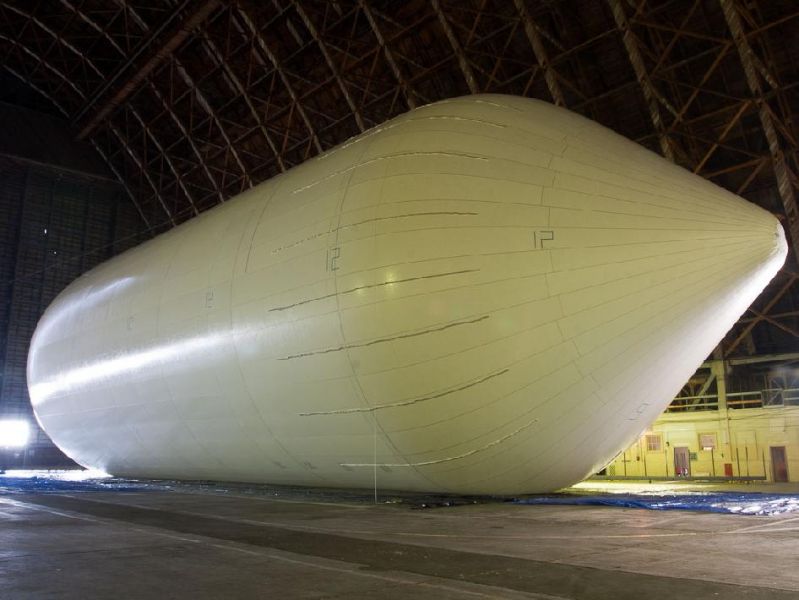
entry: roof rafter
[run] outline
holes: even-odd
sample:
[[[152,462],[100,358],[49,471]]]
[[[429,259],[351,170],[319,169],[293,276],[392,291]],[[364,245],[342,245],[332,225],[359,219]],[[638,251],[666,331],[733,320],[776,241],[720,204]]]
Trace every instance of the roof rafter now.
[[[784,151],[778,135],[773,111],[769,108],[764,96],[760,75],[773,87],[777,87],[776,81],[768,72],[764,73],[758,66],[759,62],[744,32],[741,16],[741,8],[736,0],[718,0],[739,55],[747,83],[757,105],[759,118],[767,141],[778,189],[787,219],[789,234],[793,242],[795,256],[799,257],[799,207],[797,207],[795,177],[792,173],[786,160]]]
[[[106,155],[101,153],[109,167],[117,178],[125,188],[126,192],[133,201],[141,217],[149,229],[150,225],[139,203],[135,200],[133,195],[119,173],[110,160],[108,160]],[[48,70],[55,74],[58,78],[67,83],[71,83],[68,77],[57,68],[47,62],[45,59],[29,48],[25,47],[26,53],[35,58],[39,63],[47,65]],[[170,222],[174,225],[175,221],[171,212],[166,205],[158,190],[147,173],[142,171],[146,178],[153,186],[153,191],[156,197]],[[130,147],[126,140],[120,138],[120,142],[128,154],[135,163],[143,169],[142,163]],[[67,85],[81,100],[85,100],[85,96],[81,90],[74,85]],[[49,95],[44,95],[66,115],[67,111]],[[52,34],[52,30],[48,28],[44,28],[46,32]],[[25,46],[19,42],[13,42],[20,47]],[[9,72],[16,73],[8,68]],[[36,23],[36,21],[32,19],[32,22]]]
[[[207,34],[203,34],[201,37],[204,48],[215,65],[223,71],[226,76],[224,79],[230,87],[230,91],[234,94],[236,94],[244,101],[257,125],[257,127],[272,152],[279,167],[282,172],[286,172],[286,166],[280,153],[258,112],[253,105],[248,93],[240,79],[222,56],[217,46]]]
[[[469,89],[470,93],[475,94],[479,93],[480,89],[471,66],[462,47],[455,34],[446,16],[442,10],[439,0],[431,0],[431,4],[436,14],[439,23],[446,36],[457,59],[461,71]]]
[[[192,31],[210,16],[219,6],[219,0],[207,0],[195,12],[185,18],[174,30],[165,43],[152,52],[147,61],[121,85],[117,89],[111,97],[95,110],[87,122],[78,133],[77,139],[82,140],[89,136],[96,127],[115,110],[132,94],[139,89],[140,84],[158,67],[188,38]],[[97,92],[77,118],[80,119],[84,113],[94,105],[114,81],[121,76],[137,56],[133,55],[109,80],[107,84]],[[161,30],[160,29],[152,33],[150,40],[154,40]]]
[[[239,6],[233,16],[233,21],[240,33],[245,36],[244,27],[255,42],[256,57],[262,61],[261,53],[272,66],[272,68],[276,71],[307,129],[314,146],[318,153],[322,152],[321,143],[314,127],[305,109],[299,99],[296,92],[280,62],[268,45],[243,7]]]
[[[525,33],[530,43],[534,55],[544,73],[544,77],[551,96],[555,104],[559,106],[566,106],[566,104],[562,90],[555,71],[552,66],[547,52],[544,46],[542,37],[535,22],[530,15],[523,0],[514,0],[515,6],[524,27]]]
[[[364,119],[359,109],[356,105],[349,91],[342,78],[339,70],[332,58],[316,27],[300,4],[296,0],[292,0],[292,5],[295,11],[302,21],[316,43],[335,79],[354,117],[356,124],[361,132],[366,130]]]
[[[646,69],[637,39],[632,31],[624,9],[620,0],[607,0],[613,14],[617,27],[622,34],[622,39],[630,61],[644,96],[652,123],[658,134],[661,149],[664,156],[673,162],[675,161],[674,141],[666,134],[662,116],[658,104],[669,105],[656,89]],[[671,112],[676,112],[672,107]]]
[[[200,214],[181,176],[175,167],[172,160],[164,151],[162,146],[154,134],[133,106],[129,107],[131,113],[140,124],[151,142],[158,148],[176,179],[180,188],[187,199],[194,214]],[[86,23],[105,38],[114,49],[124,56],[124,51],[106,31],[102,28],[90,17],[68,0],[61,0],[62,4],[68,9],[74,12],[82,21]],[[164,202],[159,193],[157,195],[162,206],[164,206]],[[101,154],[106,160],[110,164],[108,157],[103,151]],[[99,152],[99,146],[95,143],[92,144]],[[172,215],[168,212],[170,220],[173,221]],[[148,85],[152,86],[152,83],[147,80]],[[92,63],[92,68],[96,70],[96,67]],[[128,193],[130,196],[130,189]]]
[[[409,109],[416,108],[417,103],[410,84],[402,73],[394,57],[393,53],[389,47],[379,27],[367,0],[358,0],[360,7],[367,19],[378,43],[383,51],[386,60],[399,85]]]

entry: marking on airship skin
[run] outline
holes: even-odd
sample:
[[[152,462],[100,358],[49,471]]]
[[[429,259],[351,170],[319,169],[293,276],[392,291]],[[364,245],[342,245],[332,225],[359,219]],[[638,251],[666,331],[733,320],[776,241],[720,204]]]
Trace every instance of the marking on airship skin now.
[[[641,417],[645,410],[649,407],[649,403],[645,402],[639,406],[631,412],[627,418],[628,421],[637,421]]]
[[[316,239],[327,236],[331,231],[326,230],[308,236],[304,238],[283,246],[278,247],[271,250],[271,254],[276,254],[281,252],[287,250]]]
[[[429,120],[448,120],[475,123],[486,125],[502,129],[506,129],[508,126],[504,124],[496,123],[489,121],[480,119],[464,117],[441,115],[435,115],[433,116],[428,116],[422,117],[410,118],[405,122],[415,122]]]
[[[554,230],[540,230],[533,233],[534,245],[538,249],[545,249],[545,242],[551,241],[555,241],[555,234]]]
[[[495,372],[478,379],[469,382],[456,387],[432,394],[393,403],[368,407],[349,408],[326,411],[320,411],[297,413],[301,416],[342,415],[342,414],[365,413],[373,412],[384,409],[407,406],[430,400],[436,399],[474,387],[492,379],[508,373],[510,369],[506,368],[500,371]]]
[[[442,331],[459,326],[477,323],[488,319],[490,315],[484,315],[477,318],[468,320],[449,323],[441,326],[410,333],[401,334],[394,336],[384,338],[380,338],[366,342],[342,345],[337,347],[314,351],[311,351],[277,358],[277,360],[287,360],[334,352],[356,348],[368,347],[375,344],[405,339]]]
[[[468,100],[469,104],[482,104],[498,108],[508,109],[517,112],[524,112],[520,109],[509,105],[483,99],[469,98]],[[433,104],[437,106],[451,104],[462,104],[463,100],[459,98],[449,99],[439,101]],[[423,109],[427,107],[419,107]]]
[[[338,270],[337,260],[340,256],[340,247],[335,247],[327,251],[326,266],[326,271],[334,271]]]
[[[382,161],[399,158],[439,156],[455,158],[462,158],[483,161],[488,161],[489,157],[464,153],[449,152],[443,151],[431,151],[429,152],[406,152],[382,156],[367,160],[338,171],[336,171],[306,185],[297,188],[291,191],[291,194],[299,193],[312,188],[326,181],[339,176],[344,175],[359,168]]]
[[[304,238],[285,245],[272,249],[271,254],[276,254],[333,233],[337,233],[343,229],[350,228],[369,223],[404,218],[427,216],[476,216],[480,214],[476,212],[442,211],[410,213],[384,217],[378,217],[338,226],[338,227],[312,234]]]
[[[456,271],[429,275],[419,276],[402,279],[381,282],[381,283],[359,286],[338,292],[298,301],[294,303],[269,309],[269,312],[286,310],[309,303],[332,298],[341,295],[353,293],[363,290],[416,281],[470,273],[479,272],[481,269],[468,269]]]
[[[316,157],[316,160],[321,161],[339,153],[343,150],[368,139],[379,133],[391,130],[411,122],[415,122],[429,120],[449,120],[469,122],[481,124],[503,129],[507,129],[507,125],[484,120],[480,119],[450,115],[432,115],[412,118],[408,118],[402,121],[388,125],[376,126],[360,135],[347,141],[340,145]]]
[[[406,218],[424,216],[476,216],[480,213],[473,212],[451,211],[433,211],[429,212],[410,213],[384,217],[378,217],[339,226],[332,231],[338,231],[342,229],[359,226],[360,225],[373,222],[391,220],[402,218]]]
[[[318,156],[315,160],[320,161],[324,160],[341,152],[341,151],[354,145],[362,142],[381,132],[390,130],[400,126],[404,123],[404,121],[385,125],[378,125],[368,130],[362,134],[350,139],[342,144]]]
[[[539,421],[537,418],[532,420],[510,433],[502,437],[492,441],[479,448],[474,449],[458,455],[434,460],[411,463],[343,463],[339,466],[346,467],[367,467],[371,468],[378,467],[393,467],[397,468],[406,467],[414,467],[434,465],[459,460],[487,450],[502,443],[524,431]]]

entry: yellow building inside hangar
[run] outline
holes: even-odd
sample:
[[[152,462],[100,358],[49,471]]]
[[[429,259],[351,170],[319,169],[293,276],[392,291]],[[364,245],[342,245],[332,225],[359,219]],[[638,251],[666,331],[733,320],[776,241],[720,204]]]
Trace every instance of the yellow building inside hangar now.
[[[655,423],[642,434],[637,441],[617,456],[600,475],[612,479],[704,479],[724,481],[754,481],[778,483],[799,481],[799,368],[787,366],[785,362],[799,358],[786,354],[724,360],[707,361]]]

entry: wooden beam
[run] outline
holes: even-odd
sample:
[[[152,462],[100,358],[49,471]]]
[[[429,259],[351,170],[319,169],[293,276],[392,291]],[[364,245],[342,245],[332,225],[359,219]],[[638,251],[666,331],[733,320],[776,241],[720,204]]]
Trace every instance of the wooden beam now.
[[[174,111],[150,80],[146,78],[146,83],[160,103],[163,110],[167,113],[183,135],[196,157],[203,172],[221,201],[225,200],[218,186],[194,141],[188,134],[183,124]],[[194,213],[199,214],[197,207],[183,180],[183,176],[179,173],[160,142],[139,114],[133,107],[129,106],[131,113],[144,129],[148,135],[151,141],[162,154],[168,166],[176,178],[179,187],[186,197]],[[92,18],[68,0],[60,0],[65,7],[72,11],[83,21],[96,31],[119,53],[121,57],[125,57],[126,53],[106,30],[98,25]],[[144,32],[148,31],[146,23],[133,12],[133,19]]]
[[[82,140],[91,135],[98,125],[123,103],[133,93],[138,89],[140,84],[178,48],[204,20],[220,6],[220,0],[206,0],[201,6],[190,15],[185,18],[171,34],[164,44],[155,50],[144,64],[114,92],[112,96],[96,109],[88,121],[80,130],[77,136],[77,140]],[[104,93],[104,87],[89,102],[87,108],[94,104]],[[109,81],[110,82],[119,77],[127,67],[129,63],[125,63]],[[152,38],[158,34],[157,30]]]
[[[356,105],[349,91],[342,78],[340,73],[331,56],[317,29],[303,8],[296,0],[292,0],[292,5],[319,48],[341,91],[352,113],[359,130],[362,132],[366,130],[364,119],[359,109]]]
[[[453,31],[446,16],[442,11],[439,0],[431,0],[431,4],[437,16],[439,22],[449,42],[456,57],[461,70],[471,94],[476,94],[480,92],[474,73],[467,59],[464,51]]]
[[[258,112],[255,108],[251,100],[248,92],[234,70],[232,70],[214,42],[207,35],[203,34],[202,37],[203,46],[210,59],[222,70],[225,75],[223,78],[229,87],[231,93],[243,99],[249,110],[251,115],[255,121],[257,127],[273,154],[281,172],[285,172],[287,169],[282,157]]]
[[[675,156],[672,139],[665,133],[666,129],[660,112],[659,104],[669,105],[656,90],[646,70],[637,39],[631,30],[626,14],[620,0],[607,0],[613,14],[617,27],[622,34],[622,39],[637,80],[644,96],[651,119],[659,138],[661,150],[665,157],[674,162]],[[670,112],[676,114],[676,110],[671,107]]]
[[[566,106],[562,90],[545,48],[537,26],[530,15],[526,7],[524,0],[513,0],[519,14],[527,37],[537,61],[544,73],[544,77],[549,91],[554,103],[558,106]]]
[[[192,91],[198,103],[214,124],[225,142],[230,152],[242,173],[245,182],[250,189],[253,185],[251,177],[236,148],[233,144],[216,112],[188,72],[176,57],[172,57],[176,71],[183,81]]]
[[[758,76],[758,65],[753,51],[744,31],[739,6],[736,0],[718,0],[739,55],[746,80],[758,109],[759,118],[767,141],[779,193],[787,219],[788,229],[795,257],[799,258],[799,211],[796,200],[796,191],[793,184],[790,170],[776,130],[773,115],[765,101],[761,82]],[[774,85],[773,79],[769,84]]]
[[[258,30],[253,21],[243,7],[239,6],[234,16],[234,24],[243,36],[245,27],[255,42],[255,48],[258,54],[263,55],[276,71],[306,127],[316,150],[319,154],[323,150],[316,131],[304,107],[300,102],[297,94],[280,61]]]
[[[25,53],[44,66],[59,79],[66,83],[67,85],[81,101],[85,100],[85,95],[65,74],[34,51],[15,40],[8,40],[24,49]],[[122,177],[105,153],[102,152],[97,144],[93,144],[114,175],[123,187],[149,231],[151,226],[140,205]],[[119,140],[126,153],[130,156],[139,167],[141,163],[125,139],[120,138]],[[154,193],[160,204],[165,211],[168,219],[174,224],[174,219],[157,189],[153,188]],[[34,89],[46,97],[67,117],[67,111],[54,98],[46,94],[34,85]],[[7,71],[16,76],[28,85],[33,85],[22,76],[16,73],[13,69],[6,67]],[[56,33],[48,28],[44,28],[45,32],[52,35]],[[152,181],[147,174],[143,173],[152,185]],[[91,63],[86,57],[80,55],[82,59]]]
[[[385,40],[367,1],[368,0],[358,0],[359,4],[367,19],[390,68],[399,85],[405,99],[406,103],[410,109],[416,108],[417,104],[412,91],[408,82],[402,73],[392,53]]]
[[[725,356],[729,356],[730,353],[734,351],[758,323],[762,321],[762,317],[756,317],[753,321],[749,322],[738,335],[724,351]],[[763,309],[761,315],[770,311],[788,291],[792,286],[798,277],[792,274],[766,305]]]

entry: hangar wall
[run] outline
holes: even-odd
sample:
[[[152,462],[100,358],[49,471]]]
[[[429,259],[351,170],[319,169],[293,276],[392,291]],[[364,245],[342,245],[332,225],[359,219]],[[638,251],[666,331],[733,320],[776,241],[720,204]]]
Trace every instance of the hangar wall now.
[[[775,482],[775,465],[771,448],[783,448],[786,456],[787,481],[799,481],[799,406],[774,406],[730,411],[732,415],[728,418],[722,414],[706,412],[695,414],[663,414],[646,434],[616,458],[608,468],[608,476],[624,476],[640,478],[673,478],[675,474],[675,449],[687,448],[690,464],[687,476],[700,478],[711,477],[724,477],[727,472],[732,476]]]
[[[772,363],[758,385],[756,376],[734,372],[729,380],[720,374],[731,369],[725,361],[710,361],[709,370],[720,379],[704,387],[700,395],[677,397],[670,406],[640,438],[616,457],[604,472],[607,478],[677,479],[682,478],[737,479],[774,482],[799,481],[799,390],[796,386],[799,370],[781,368]]]

